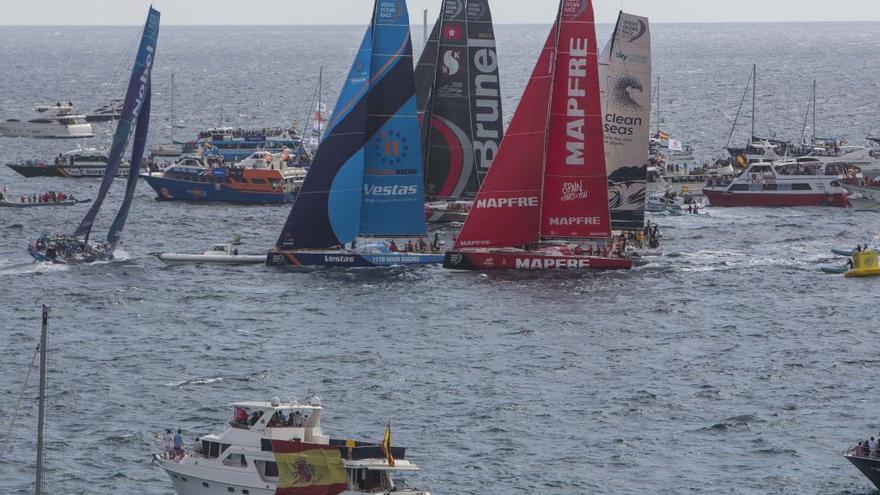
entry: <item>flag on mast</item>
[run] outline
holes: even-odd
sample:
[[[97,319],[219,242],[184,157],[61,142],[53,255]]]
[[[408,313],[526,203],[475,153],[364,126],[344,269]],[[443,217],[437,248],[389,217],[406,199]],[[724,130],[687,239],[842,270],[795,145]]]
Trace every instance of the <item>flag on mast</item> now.
[[[387,463],[391,467],[395,467],[395,461],[392,454],[391,445],[391,430],[390,419],[387,424],[382,444],[382,448],[386,456]]]

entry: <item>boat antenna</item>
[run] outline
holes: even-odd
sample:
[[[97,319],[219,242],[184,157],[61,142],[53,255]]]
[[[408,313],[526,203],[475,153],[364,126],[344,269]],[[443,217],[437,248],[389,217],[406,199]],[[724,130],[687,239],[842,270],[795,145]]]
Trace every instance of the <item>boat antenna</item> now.
[[[170,134],[171,136],[171,142],[174,143],[174,134],[175,120],[174,116],[175,102],[175,75],[173,71],[171,74],[171,116],[170,114],[171,122],[170,121],[171,129]]]
[[[656,100],[656,132],[658,135],[660,131],[661,117],[661,88],[660,83],[661,85],[661,80],[660,76],[657,77]]]
[[[752,102],[752,119],[751,136],[750,140],[754,140],[756,135],[755,131],[756,117],[756,87],[757,83],[756,76],[756,70],[757,65],[755,64],[753,65],[752,84],[753,95]]]
[[[813,106],[813,120],[812,139],[814,143],[817,136],[816,118],[817,120],[817,107],[816,103],[817,95],[817,82],[815,78],[813,81],[813,90],[812,88],[813,100],[812,104]]]
[[[46,364],[48,332],[48,323],[49,307],[43,303],[42,308],[42,323],[39,349],[40,353],[39,402],[37,434],[37,459],[36,472],[35,495],[42,495],[43,491],[43,475],[45,460],[44,432],[45,428],[46,402],[47,379]]]

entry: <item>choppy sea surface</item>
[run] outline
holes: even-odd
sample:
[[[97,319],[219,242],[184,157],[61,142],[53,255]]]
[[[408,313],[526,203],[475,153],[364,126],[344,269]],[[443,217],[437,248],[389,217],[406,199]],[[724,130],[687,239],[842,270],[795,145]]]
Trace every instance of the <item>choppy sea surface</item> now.
[[[39,333],[39,303],[50,304],[48,492],[61,493],[171,495],[170,480],[149,462],[154,432],[167,427],[182,427],[189,442],[199,434],[220,431],[229,417],[228,401],[321,394],[325,408],[324,429],[332,435],[380,440],[386,420],[392,420],[395,444],[409,446],[408,456],[424,468],[411,481],[438,494],[720,493],[743,494],[869,494],[872,486],[839,455],[846,447],[880,429],[873,371],[880,361],[876,347],[878,282],[819,274],[818,266],[839,263],[828,249],[876,241],[880,216],[837,209],[712,209],[707,217],[654,217],[665,233],[664,254],[628,273],[553,274],[455,273],[436,268],[379,272],[323,271],[293,274],[266,268],[165,267],[150,254],[163,251],[199,252],[237,232],[245,237],[247,251],[264,252],[277,236],[289,208],[158,203],[143,182],[125,234],[126,243],[120,261],[89,266],[32,265],[24,249],[41,232],[70,231],[86,209],[0,210],[0,443],[4,439]],[[780,137],[799,139],[812,78],[818,79],[819,134],[848,135],[853,143],[874,129],[880,81],[880,24],[654,25],[655,73],[662,79],[664,128],[696,147],[704,160],[721,153],[753,62],[759,64],[759,132],[771,129]],[[362,34],[363,27],[163,27],[155,72],[153,143],[169,139],[170,73],[177,75],[176,137],[218,124],[261,127],[305,120],[319,67],[325,66],[326,94],[333,101]],[[68,99],[89,110],[122,93],[139,28],[4,28],[0,28],[0,118],[26,115],[34,104]],[[546,25],[497,27],[507,118],[512,114],[548,29]],[[27,493],[34,478],[36,395],[33,377],[6,455],[0,463],[0,493]],[[99,183],[91,180],[24,179],[2,166],[0,180],[12,195],[55,189],[93,198]],[[47,157],[69,149],[77,143],[0,138],[0,162]],[[117,184],[95,231],[105,233],[123,189]],[[107,144],[111,130],[106,125],[92,144]],[[611,26],[599,26],[600,39],[606,39]],[[734,138],[745,139],[747,125]]]

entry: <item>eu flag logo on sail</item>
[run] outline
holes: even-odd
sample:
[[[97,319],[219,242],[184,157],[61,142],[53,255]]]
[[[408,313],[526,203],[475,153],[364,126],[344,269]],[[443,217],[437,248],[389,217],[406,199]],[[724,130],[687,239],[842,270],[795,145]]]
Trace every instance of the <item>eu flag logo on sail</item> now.
[[[408,154],[409,146],[406,139],[401,132],[394,130],[390,130],[380,134],[374,145],[375,156],[380,159],[383,164],[390,165],[399,165]]]

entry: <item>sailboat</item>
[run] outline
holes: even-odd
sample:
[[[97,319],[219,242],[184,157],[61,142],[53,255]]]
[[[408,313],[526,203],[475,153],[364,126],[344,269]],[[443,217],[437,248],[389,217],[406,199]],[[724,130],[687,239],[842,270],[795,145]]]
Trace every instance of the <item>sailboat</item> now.
[[[612,231],[640,231],[644,228],[647,175],[649,160],[651,99],[651,39],[648,19],[621,11],[611,38],[603,50],[599,60],[600,84],[602,91],[605,155],[606,167],[609,185],[609,196]]]
[[[416,67],[416,90],[421,127],[425,169],[426,217],[429,222],[464,221],[482,182],[494,160],[503,136],[503,122],[498,59],[491,13],[488,0],[443,0],[440,13]]]
[[[37,261],[49,261],[57,263],[78,263],[112,259],[130,210],[146,145],[150,116],[151,94],[151,76],[159,32],[160,13],[151,7],[146,20],[123,106],[123,111],[117,126],[108,158],[107,168],[94,203],[72,235],[43,236],[29,246],[28,251]],[[90,242],[90,236],[94,222],[113,182],[132,133],[134,137],[125,193],[121,206],[107,234],[106,243]]]
[[[440,264],[443,259],[435,242],[433,247],[427,246],[421,148],[417,113],[409,20],[405,2],[398,0],[377,0],[374,4],[373,16],[339,98],[326,132],[276,245],[267,256],[268,265],[299,267],[378,267],[404,265]]]
[[[452,251],[445,254],[444,267],[453,269],[492,270],[628,269],[633,265],[613,244],[609,207],[596,36],[591,0],[561,0],[557,17],[505,137]]]

